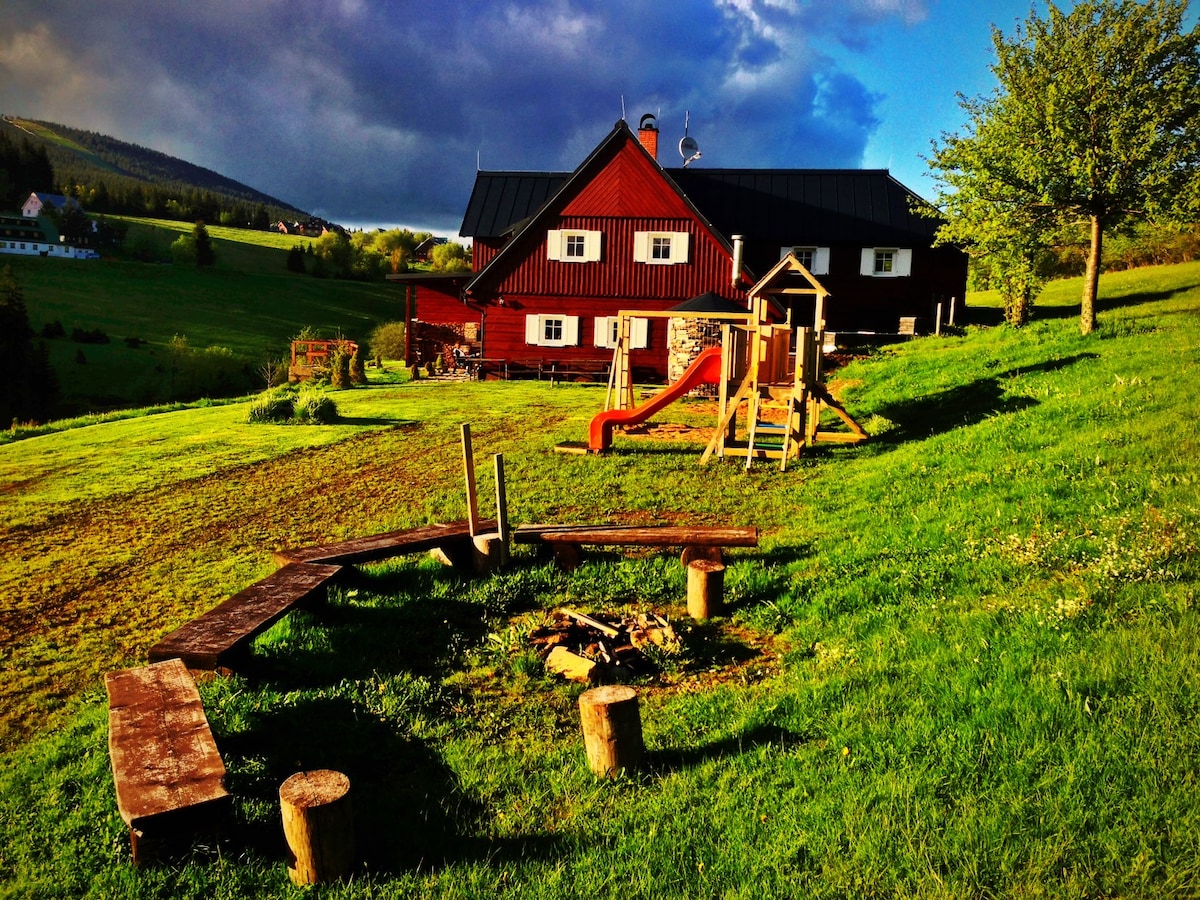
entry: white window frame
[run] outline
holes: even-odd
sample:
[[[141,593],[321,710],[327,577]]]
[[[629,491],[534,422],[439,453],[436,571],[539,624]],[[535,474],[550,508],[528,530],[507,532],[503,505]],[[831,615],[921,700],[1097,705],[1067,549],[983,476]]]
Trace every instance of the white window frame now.
[[[862,248],[860,268],[860,274],[867,277],[883,278],[906,277],[911,275],[912,257],[912,250],[907,248],[885,247]],[[885,254],[890,254],[890,270],[880,271],[878,267]]]
[[[577,346],[579,342],[579,317],[561,314],[528,314],[526,318],[525,333],[526,344],[548,347],[556,347]],[[546,332],[557,327],[559,337],[548,337]]]
[[[616,348],[620,319],[619,315],[610,317],[596,317],[594,321],[594,346],[610,349]],[[649,345],[649,319],[642,317],[630,317],[631,349],[646,349]]]
[[[830,255],[830,247],[802,245],[780,247],[780,259],[786,258],[790,254],[795,253],[798,260],[801,252],[810,252],[812,256],[812,266],[806,266],[811,275],[829,275]]]
[[[641,231],[635,231],[634,236],[634,261],[652,265],[664,265],[685,264],[689,262],[690,237],[689,232]],[[656,257],[654,253],[655,244],[665,242],[669,243],[669,255]]]
[[[602,232],[579,229],[555,229],[547,231],[547,260],[574,263],[596,262],[601,260]],[[579,246],[582,240],[582,255],[568,255],[568,249],[573,246]]]

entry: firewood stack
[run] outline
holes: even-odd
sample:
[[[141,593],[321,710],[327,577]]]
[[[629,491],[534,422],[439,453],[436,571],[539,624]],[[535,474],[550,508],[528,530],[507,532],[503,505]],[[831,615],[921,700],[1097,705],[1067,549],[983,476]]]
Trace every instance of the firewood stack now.
[[[532,632],[529,640],[543,656],[547,671],[587,684],[611,683],[624,677],[654,674],[659,668],[643,650],[651,645],[666,653],[676,653],[680,648],[679,637],[665,618],[652,613],[621,617],[606,615],[589,615],[568,609],[560,609],[554,613],[551,623]]]

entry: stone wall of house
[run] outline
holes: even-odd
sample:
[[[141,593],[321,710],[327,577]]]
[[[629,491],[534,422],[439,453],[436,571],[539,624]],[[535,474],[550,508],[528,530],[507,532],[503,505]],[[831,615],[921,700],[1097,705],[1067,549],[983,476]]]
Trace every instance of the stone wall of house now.
[[[705,348],[721,346],[722,336],[720,321],[700,318],[669,318],[667,332],[668,362],[668,382],[676,382]],[[699,396],[708,397],[717,396],[717,387],[713,385],[701,385],[690,392],[690,396]]]

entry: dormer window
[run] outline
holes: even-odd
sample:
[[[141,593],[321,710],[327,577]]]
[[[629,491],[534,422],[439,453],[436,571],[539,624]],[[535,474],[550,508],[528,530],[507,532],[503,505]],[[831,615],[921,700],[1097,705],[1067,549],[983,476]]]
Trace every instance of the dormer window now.
[[[780,260],[791,254],[813,275],[829,275],[830,248],[813,246],[783,246],[780,251]]]
[[[565,229],[561,230],[550,230],[547,234],[547,259],[552,261],[573,262],[592,262],[601,260],[601,232],[575,229]]]
[[[634,262],[664,265],[688,263],[689,236],[688,232],[634,232]]]
[[[905,277],[911,275],[912,255],[912,250],[901,248],[862,248],[860,274],[864,276],[885,278],[892,277]]]

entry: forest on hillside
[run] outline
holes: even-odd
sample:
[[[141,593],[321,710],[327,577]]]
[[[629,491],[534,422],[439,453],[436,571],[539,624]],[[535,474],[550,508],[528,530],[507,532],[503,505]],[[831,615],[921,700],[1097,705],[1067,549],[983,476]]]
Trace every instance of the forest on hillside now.
[[[89,212],[142,216],[266,229],[277,221],[307,220],[310,215],[284,202],[204,168],[157,151],[127,143],[108,136],[63,125],[0,117],[0,209],[16,210],[32,191],[43,191],[75,197]]]

